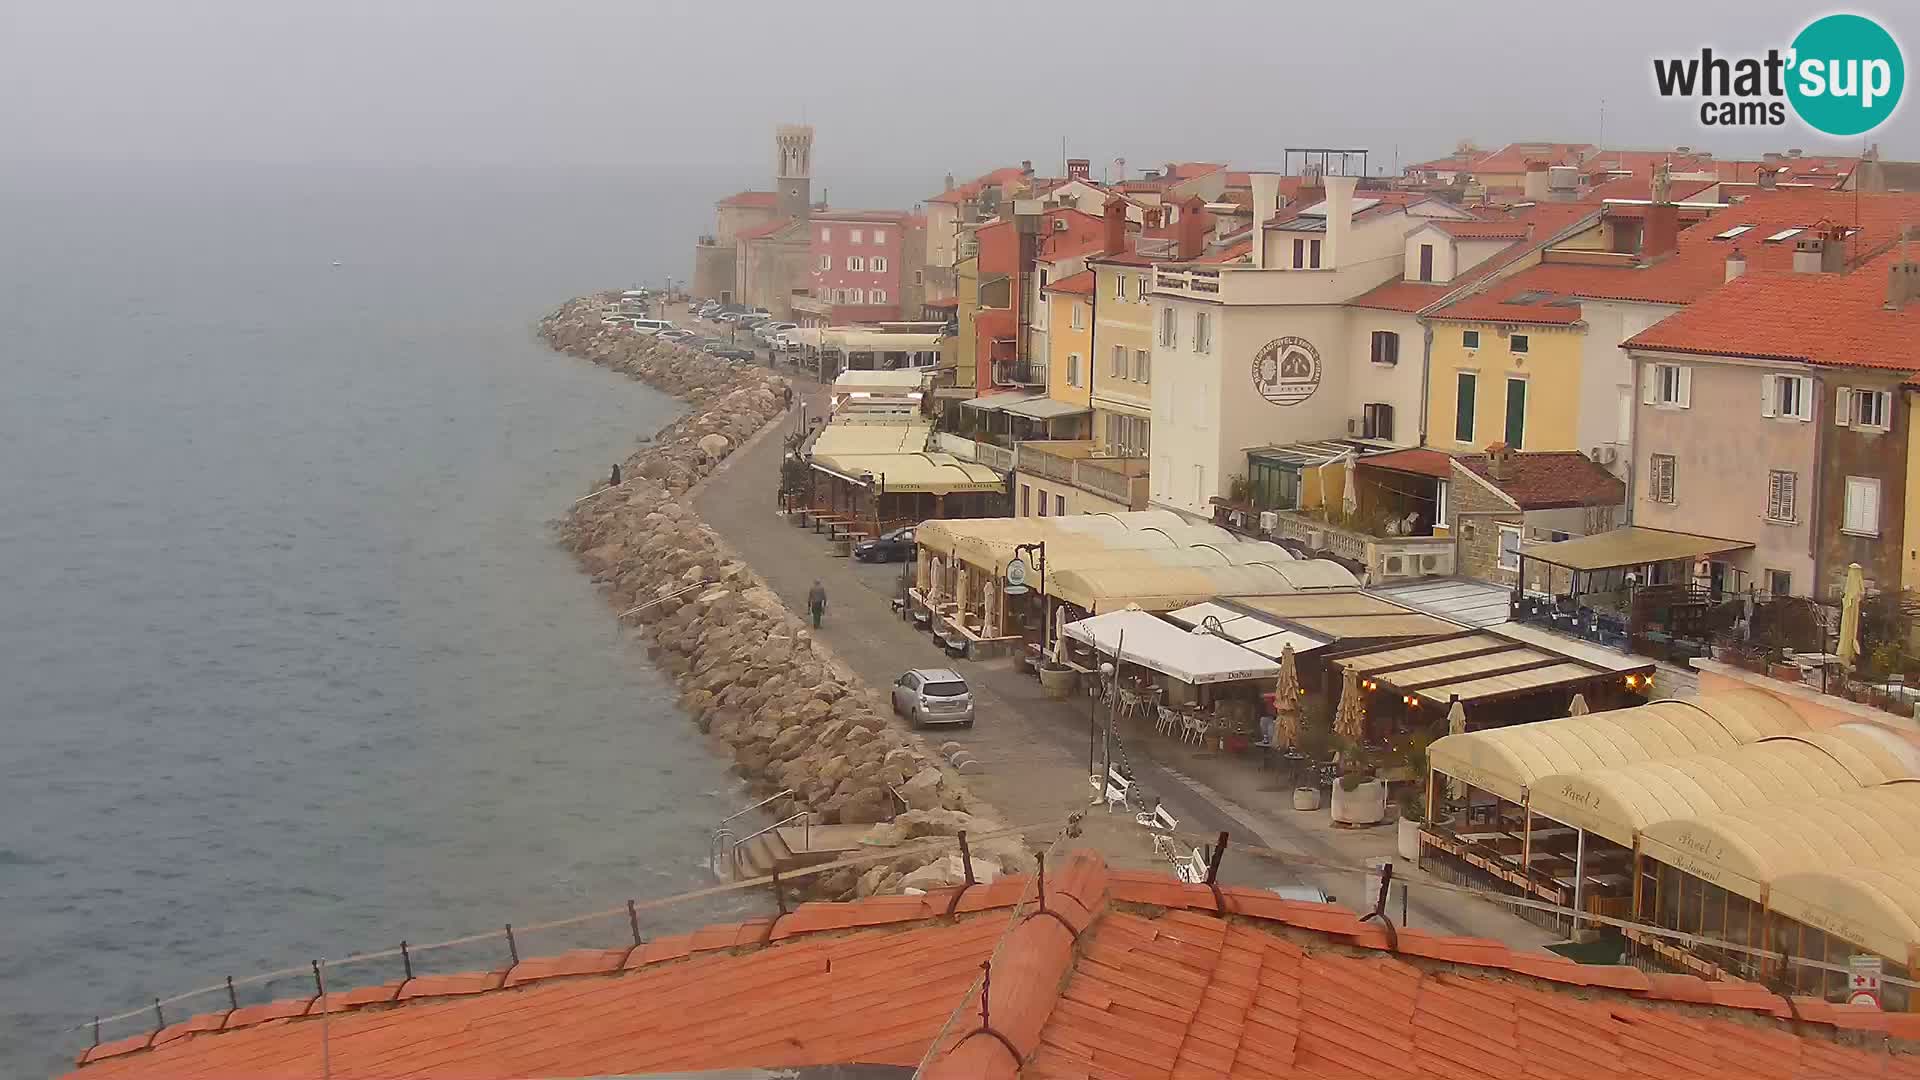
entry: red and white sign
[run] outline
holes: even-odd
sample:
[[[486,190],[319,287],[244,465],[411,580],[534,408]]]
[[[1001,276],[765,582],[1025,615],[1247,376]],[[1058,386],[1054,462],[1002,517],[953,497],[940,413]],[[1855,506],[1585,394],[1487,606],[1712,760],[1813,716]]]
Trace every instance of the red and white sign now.
[[[1849,958],[1849,983],[1846,1004],[1881,1008],[1880,995],[1883,965],[1879,956],[1855,954]]]

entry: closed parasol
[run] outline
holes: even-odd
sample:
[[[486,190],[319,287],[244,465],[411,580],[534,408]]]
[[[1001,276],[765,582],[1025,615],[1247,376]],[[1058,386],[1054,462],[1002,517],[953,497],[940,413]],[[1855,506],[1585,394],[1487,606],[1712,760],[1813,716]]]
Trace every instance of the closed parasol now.
[[[1858,639],[1864,593],[1863,569],[1859,563],[1852,563],[1848,566],[1843,592],[1838,644],[1836,652],[1843,669],[1850,671],[1854,668],[1860,651],[1860,644]]]
[[[1275,706],[1277,721],[1276,742],[1289,747],[1298,747],[1301,733],[1300,700],[1301,695],[1293,646],[1290,642],[1284,645],[1280,661],[1281,669],[1276,681]]]
[[[1576,693],[1572,699],[1569,708],[1569,716],[1578,716],[1587,715],[1590,710],[1583,693]]]
[[[1358,676],[1355,670],[1349,666],[1344,673],[1341,697],[1334,721],[1334,733],[1342,738],[1357,743],[1364,739],[1365,710]]]

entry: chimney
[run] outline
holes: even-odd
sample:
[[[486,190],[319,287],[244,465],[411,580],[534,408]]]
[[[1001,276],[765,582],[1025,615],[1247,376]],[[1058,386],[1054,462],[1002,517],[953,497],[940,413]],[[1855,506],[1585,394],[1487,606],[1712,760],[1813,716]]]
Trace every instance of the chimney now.
[[[1184,261],[1198,258],[1204,250],[1208,224],[1204,201],[1194,195],[1181,205],[1177,228],[1177,256]]]
[[[1350,229],[1353,199],[1357,178],[1350,176],[1329,176],[1325,178],[1326,190],[1326,240],[1322,263],[1322,268],[1338,270],[1342,264],[1343,251]]]
[[[1021,172],[1023,176],[1030,177],[1034,174],[1034,169],[1031,160],[1023,160],[1021,163]]]
[[[1090,159],[1078,158],[1080,159],[1068,159],[1066,163],[1066,173],[1069,180],[1087,181],[1090,176]]]
[[[1744,274],[1747,269],[1747,259],[1739,249],[1735,248],[1726,260],[1724,281],[1730,282]]]
[[[1268,260],[1266,252],[1266,225],[1276,213],[1280,176],[1269,173],[1251,173],[1250,178],[1252,193],[1252,261],[1255,268],[1268,269]]]
[[[1757,186],[1763,190],[1776,190],[1778,183],[1778,171],[1769,167],[1762,167],[1757,174]]]
[[[1511,478],[1511,449],[1503,442],[1495,442],[1488,445],[1485,451],[1487,472],[1490,478],[1499,481],[1505,481]]]
[[[1663,163],[1655,168],[1651,188],[1652,199],[1647,208],[1641,239],[1640,260],[1645,263],[1676,252],[1679,227],[1677,206],[1669,200],[1670,174]]]
[[[1523,196],[1527,201],[1542,202],[1547,200],[1549,193],[1549,185],[1548,162],[1530,159],[1526,163],[1526,170],[1523,188]]]
[[[1104,235],[1103,248],[1107,254],[1120,254],[1126,251],[1126,231],[1127,221],[1125,200],[1111,197],[1104,206]]]
[[[1916,231],[1915,227],[1907,226],[1902,230],[1899,259],[1890,265],[1886,309],[1900,312],[1908,304],[1920,299],[1920,263],[1916,263],[1912,257],[1910,245]]]
[[[1822,240],[1816,236],[1803,236],[1795,241],[1793,261],[1793,272],[1818,274],[1822,267]]]

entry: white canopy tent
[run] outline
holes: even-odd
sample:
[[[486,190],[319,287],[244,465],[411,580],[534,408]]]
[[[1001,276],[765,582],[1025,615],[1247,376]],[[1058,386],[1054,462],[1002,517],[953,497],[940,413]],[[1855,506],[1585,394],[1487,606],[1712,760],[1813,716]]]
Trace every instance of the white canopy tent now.
[[[1192,685],[1277,677],[1279,662],[1211,634],[1188,632],[1142,610],[1120,610],[1069,623],[1064,630],[1068,637],[1107,655],[1117,655],[1120,660],[1150,668]]]

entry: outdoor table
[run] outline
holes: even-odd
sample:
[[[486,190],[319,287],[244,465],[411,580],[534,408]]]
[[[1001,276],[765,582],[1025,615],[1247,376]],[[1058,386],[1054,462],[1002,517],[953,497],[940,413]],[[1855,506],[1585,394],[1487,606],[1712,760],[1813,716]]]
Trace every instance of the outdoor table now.
[[[1470,843],[1485,843],[1490,844],[1508,838],[1508,834],[1503,832],[1481,832],[1477,833],[1463,833],[1457,834],[1457,839]]]
[[[1577,830],[1570,827],[1556,826],[1544,828],[1537,828],[1532,831],[1533,840],[1537,844],[1574,836]],[[1521,832],[1517,828],[1514,832]]]

